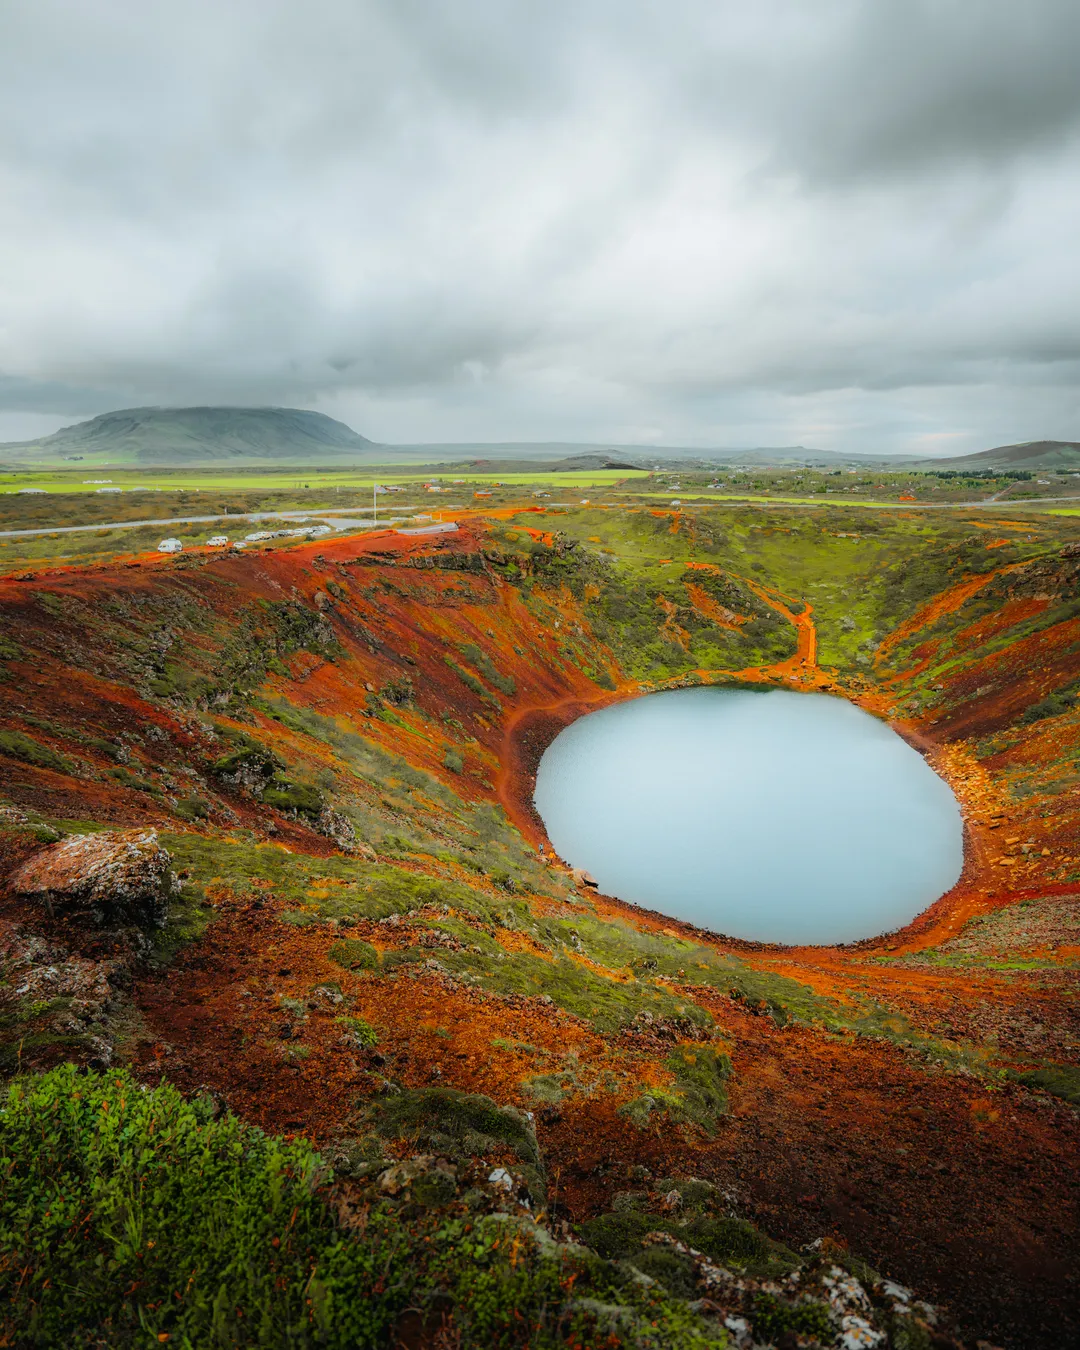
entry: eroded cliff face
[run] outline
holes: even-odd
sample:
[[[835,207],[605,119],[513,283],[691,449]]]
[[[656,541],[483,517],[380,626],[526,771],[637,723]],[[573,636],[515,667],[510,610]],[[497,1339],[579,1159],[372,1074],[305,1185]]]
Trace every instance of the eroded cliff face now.
[[[758,570],[728,551],[719,525],[656,512],[632,524],[634,549],[661,573],[621,562],[601,515],[567,534],[532,512],[503,521],[476,520],[445,536],[366,536],[263,552],[200,555],[1,580],[3,845],[8,1071],[75,1058],[218,1093],[245,1119],[342,1147],[389,1083],[409,1093],[441,1084],[533,1112],[558,1213],[578,1221],[609,1208],[612,1194],[669,1175],[707,1178],[777,1237],[796,1245],[827,1235],[944,1302],[983,1335],[1016,1345],[1058,1344],[1074,1303],[1076,1208],[1077,894],[1080,889],[1080,715],[1070,694],[1080,648],[1079,563],[1041,530],[1003,538],[1001,558],[967,543],[924,563],[925,540],[873,542],[864,613],[816,589],[814,540],[769,523]],[[730,677],[839,692],[894,720],[954,786],[968,822],[967,868],[959,885],[905,931],[847,949],[781,949],[733,942],[585,891],[551,853],[531,805],[531,774],[550,737],[582,711],[654,686]],[[71,919],[14,883],[18,867],[65,834],[153,827],[183,885],[163,929]]]

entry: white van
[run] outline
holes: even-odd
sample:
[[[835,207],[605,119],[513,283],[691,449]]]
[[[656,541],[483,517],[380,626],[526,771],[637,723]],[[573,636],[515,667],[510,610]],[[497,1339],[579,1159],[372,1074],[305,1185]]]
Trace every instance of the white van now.
[[[158,551],[163,553],[172,554],[179,553],[183,548],[183,544],[179,539],[173,538],[168,538],[161,540],[158,546]]]
[[[223,535],[216,535],[211,537],[207,541],[207,546],[212,547],[222,547],[227,545],[229,541],[227,536]]]

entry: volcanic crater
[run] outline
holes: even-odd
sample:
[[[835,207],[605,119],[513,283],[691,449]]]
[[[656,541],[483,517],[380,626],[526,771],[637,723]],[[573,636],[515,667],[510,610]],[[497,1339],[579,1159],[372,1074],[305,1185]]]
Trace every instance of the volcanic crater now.
[[[825,1237],[942,1304],[973,1335],[1014,1347],[1059,1346],[1076,1337],[1080,1023],[1076,998],[1080,864],[1079,552],[1070,520],[1003,521],[993,539],[964,516],[927,522],[913,513],[862,512],[850,537],[808,512],[730,506],[698,511],[515,511],[459,516],[456,533],[404,536],[390,531],[280,547],[127,559],[0,578],[2,928],[7,963],[5,1072],[125,1064],[140,1080],[208,1094],[262,1129],[342,1148],[380,1093],[447,1088],[531,1112],[546,1168],[546,1207],[559,1223],[583,1225],[612,1210],[614,1196],[661,1177],[699,1177],[730,1197],[740,1213],[792,1249]],[[531,800],[538,761],[557,733],[584,712],[651,691],[703,683],[835,693],[888,720],[952,787],[965,818],[963,877],[903,930],[845,946],[783,947],[728,938],[595,892],[556,857]],[[12,883],[25,861],[75,833],[154,830],[183,887],[144,951],[125,930],[76,924]]]

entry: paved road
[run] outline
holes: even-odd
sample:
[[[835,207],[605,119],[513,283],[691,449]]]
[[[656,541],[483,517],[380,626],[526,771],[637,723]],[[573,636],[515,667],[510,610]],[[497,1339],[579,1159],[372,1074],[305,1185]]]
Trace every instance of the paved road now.
[[[179,524],[241,521],[248,522],[272,519],[293,520],[322,519],[331,520],[354,516],[371,516],[371,507],[322,510],[273,511],[223,515],[215,514],[98,523],[70,526],[52,526],[0,531],[0,539],[112,529],[127,529],[150,526],[168,527]],[[773,499],[730,496],[705,497],[696,495],[684,497],[687,502],[733,502],[751,500],[767,503],[771,499],[779,505],[795,506],[844,505],[911,508],[920,509],[950,509],[980,507],[991,505],[1015,507],[1019,509],[1059,502],[1069,502],[1080,508],[1080,496],[1046,497],[1020,501],[1015,499],[1000,501],[993,499],[965,502],[903,502],[837,498],[833,501],[797,502],[780,498]],[[483,507],[439,506],[440,511],[465,509],[483,513]],[[545,507],[576,507],[580,502],[549,502],[544,503]],[[391,524],[403,519],[386,517],[378,523]],[[641,494],[658,497],[665,494]]]
[[[122,529],[155,526],[166,527],[185,523],[234,522],[249,522],[270,519],[296,520],[319,519],[333,520],[353,515],[371,516],[371,508],[337,508],[326,511],[303,511],[261,512],[170,517],[162,519],[146,519],[67,526],[56,526],[17,530],[0,531],[0,538],[11,538],[106,529]]]

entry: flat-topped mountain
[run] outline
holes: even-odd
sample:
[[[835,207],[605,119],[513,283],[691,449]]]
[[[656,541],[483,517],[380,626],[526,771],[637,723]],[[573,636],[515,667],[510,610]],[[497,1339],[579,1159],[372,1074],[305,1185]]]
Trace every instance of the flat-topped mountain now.
[[[363,454],[375,444],[341,422],[315,411],[272,407],[207,407],[179,408],[151,407],[117,410],[65,428],[35,442],[3,447],[9,457],[57,460],[78,457],[143,464],[183,463],[227,460],[300,462]]]

